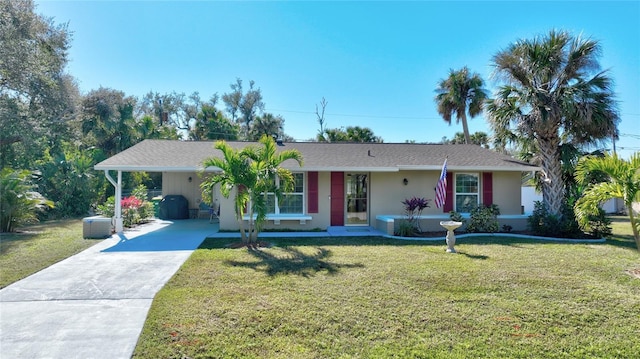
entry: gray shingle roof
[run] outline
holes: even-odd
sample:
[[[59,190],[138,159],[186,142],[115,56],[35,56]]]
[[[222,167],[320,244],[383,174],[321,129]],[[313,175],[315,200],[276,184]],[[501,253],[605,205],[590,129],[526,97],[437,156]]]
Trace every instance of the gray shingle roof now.
[[[448,170],[532,171],[538,168],[505,155],[474,145],[411,144],[405,143],[327,143],[295,142],[282,144],[279,149],[296,149],[301,152],[304,160],[302,171],[368,171],[373,172],[407,170],[440,170],[444,159],[448,158]],[[163,171],[184,172],[202,169],[203,159],[213,156],[221,156],[221,152],[213,148],[214,142],[200,141],[146,140],[95,165],[96,170],[146,171],[155,172]],[[228,141],[233,148],[240,148],[257,143]],[[291,169],[300,169],[295,161],[287,161],[282,166]]]

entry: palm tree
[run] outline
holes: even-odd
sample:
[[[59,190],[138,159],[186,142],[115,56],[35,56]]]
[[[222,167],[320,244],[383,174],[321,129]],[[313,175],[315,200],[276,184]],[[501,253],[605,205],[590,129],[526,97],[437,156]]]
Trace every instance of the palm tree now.
[[[92,135],[92,139],[96,146],[100,148],[109,156],[114,155],[134,145],[137,141],[137,125],[133,115],[133,111],[135,104],[135,98],[125,96],[124,92],[101,87],[97,90],[92,90],[83,98],[81,116],[83,135]]]
[[[13,170],[9,168],[0,170],[0,209],[0,232],[13,232],[19,226],[38,221],[37,212],[45,209],[54,207],[53,202],[43,197],[39,192],[35,191],[35,187],[29,180],[35,175],[27,170]]]
[[[254,141],[259,139],[264,135],[280,137],[283,133],[284,123],[284,119],[279,115],[276,116],[270,113],[265,113],[261,116],[256,116],[253,122],[249,131],[249,139]]]
[[[203,163],[204,167],[217,167],[222,171],[205,179],[201,186],[203,190],[203,198],[211,198],[207,195],[215,184],[221,183],[221,194],[227,199],[235,190],[235,211],[243,242],[248,244],[255,243],[267,215],[267,193],[273,193],[279,198],[285,193],[291,191],[294,183],[292,172],[279,166],[287,160],[293,160],[302,166],[302,155],[296,150],[284,150],[278,152],[275,141],[269,136],[263,136],[259,142],[263,147],[248,146],[241,150],[234,149],[224,141],[219,141],[215,143],[214,147],[222,152],[223,158],[214,157],[206,159]],[[248,211],[248,228],[245,228],[244,221],[245,207]],[[275,177],[279,177],[279,184],[277,187]]]
[[[547,37],[518,41],[496,55],[493,60],[496,68],[496,75],[506,83],[498,88],[495,99],[488,100],[487,107],[489,120],[498,142],[506,143],[511,142],[524,146],[539,158],[543,176],[543,200],[551,213],[560,216],[565,186],[562,176],[561,147],[570,144],[578,147],[606,141],[617,134],[618,117],[612,89],[612,82],[605,71],[597,72],[599,68],[597,60],[600,50],[598,43],[590,39],[574,38],[567,33],[551,31]]]
[[[222,171],[204,179],[201,185],[203,192],[203,198],[211,198],[210,194],[214,186],[219,183],[221,193],[226,199],[235,191],[234,206],[237,221],[238,221],[243,243],[248,243],[249,239],[247,237],[243,218],[244,210],[249,202],[249,193],[243,189],[255,187],[257,179],[254,172],[249,171],[249,159],[240,151],[232,147],[224,141],[218,141],[214,144],[214,148],[219,150],[224,154],[222,158],[215,157],[207,158],[203,163],[204,168],[211,167],[219,168]]]
[[[479,74],[475,73],[471,74],[466,66],[456,72],[451,68],[448,78],[440,80],[436,93],[435,100],[438,112],[449,125],[451,124],[452,116],[456,115],[456,123],[462,122],[466,144],[472,143],[470,138],[467,121],[467,111],[471,118],[481,113],[487,96],[486,91],[483,89],[484,83]]]
[[[635,216],[632,206],[633,202],[640,202],[640,152],[635,152],[628,161],[620,158],[616,155],[606,155],[602,157],[587,156],[582,158],[578,163],[576,173],[576,180],[581,184],[586,185],[593,172],[600,172],[608,175],[608,181],[588,185],[582,196],[575,204],[575,212],[579,223],[583,228],[588,226],[590,214],[597,213],[599,204],[612,198],[622,198],[628,212],[636,245],[640,252],[640,219]]]
[[[282,163],[288,160],[292,160],[297,162],[299,166],[302,166],[303,161],[301,153],[296,150],[283,150],[278,152],[276,143],[272,137],[264,134],[259,141],[262,147],[247,147],[244,151],[244,155],[250,158],[251,162],[249,170],[255,174],[257,180],[255,186],[248,189],[251,201],[251,206],[249,206],[249,242],[255,242],[264,222],[265,222],[268,209],[267,204],[268,193],[273,193],[278,200],[281,201],[284,193],[291,192],[295,183],[294,176],[290,170],[280,167]]]

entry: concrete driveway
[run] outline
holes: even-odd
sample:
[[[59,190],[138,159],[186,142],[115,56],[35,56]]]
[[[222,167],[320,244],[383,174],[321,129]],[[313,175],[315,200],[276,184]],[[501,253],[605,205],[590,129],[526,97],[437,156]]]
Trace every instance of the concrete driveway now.
[[[80,253],[0,290],[0,358],[130,358],[134,349],[154,296],[174,274],[205,238],[217,232],[217,224],[210,224],[208,220],[185,220],[181,221],[158,221],[127,232],[122,236],[114,236]]]

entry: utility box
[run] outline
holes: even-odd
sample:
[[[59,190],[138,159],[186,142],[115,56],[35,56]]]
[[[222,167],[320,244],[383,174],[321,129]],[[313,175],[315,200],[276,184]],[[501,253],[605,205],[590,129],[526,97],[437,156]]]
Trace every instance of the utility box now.
[[[160,219],[189,219],[189,213],[188,200],[184,196],[180,195],[166,195],[161,201],[159,205],[159,215]]]
[[[112,219],[100,216],[94,216],[92,217],[87,217],[83,219],[83,238],[91,238],[93,239],[110,237],[112,233]]]

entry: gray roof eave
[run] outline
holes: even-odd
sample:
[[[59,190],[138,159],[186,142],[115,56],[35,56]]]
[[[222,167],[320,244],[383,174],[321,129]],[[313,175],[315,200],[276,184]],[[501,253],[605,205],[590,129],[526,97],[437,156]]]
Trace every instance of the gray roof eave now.
[[[124,165],[97,165],[93,168],[99,171],[108,170],[112,171],[135,172],[198,172],[202,171],[207,172],[218,172],[221,170],[216,167],[209,167],[204,170],[202,166],[196,167],[189,166],[181,167],[157,166],[146,166]]]
[[[387,172],[410,171],[440,171],[442,166],[408,166],[386,167],[287,167],[289,170],[307,172],[347,172]],[[211,167],[204,169],[201,167],[193,167],[189,166],[181,167],[157,166],[114,165],[95,165],[94,169],[100,171],[107,170],[129,172],[182,172],[218,172],[221,170],[216,167]],[[490,172],[523,172],[540,171],[541,167],[533,166],[492,167],[480,166],[448,166],[448,171],[467,171]]]

